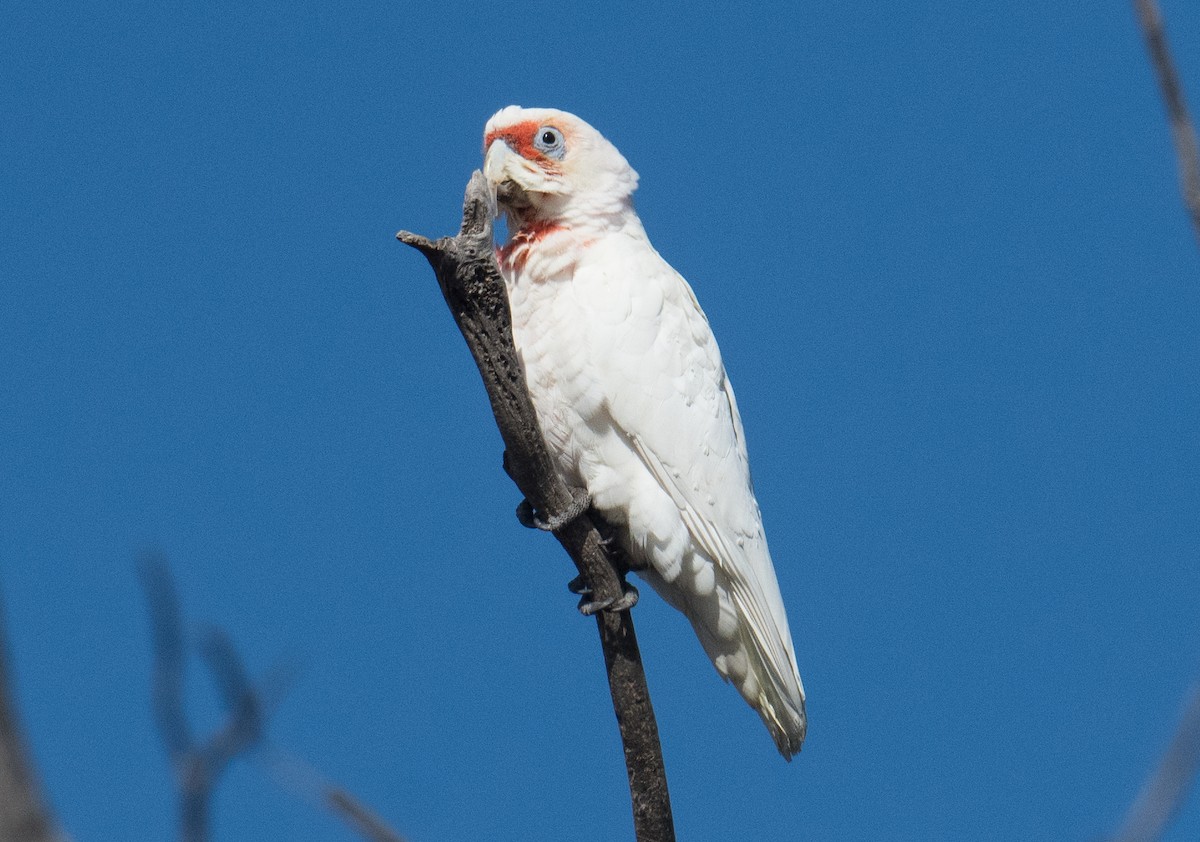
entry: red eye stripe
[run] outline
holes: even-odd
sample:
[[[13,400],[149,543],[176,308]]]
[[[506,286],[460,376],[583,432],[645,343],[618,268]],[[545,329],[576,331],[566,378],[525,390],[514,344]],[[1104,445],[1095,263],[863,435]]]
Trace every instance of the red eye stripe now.
[[[523,157],[533,160],[539,157],[544,157],[533,145],[534,137],[540,125],[535,121],[527,121],[494,130],[486,135],[484,145],[486,151],[496,139],[504,140],[513,150]]]
[[[544,125],[536,121],[526,121],[490,131],[485,137],[484,144],[485,153],[494,141],[503,140],[512,150],[525,159],[535,162],[548,171],[558,171],[559,166],[558,162],[548,157],[534,146],[535,136]]]

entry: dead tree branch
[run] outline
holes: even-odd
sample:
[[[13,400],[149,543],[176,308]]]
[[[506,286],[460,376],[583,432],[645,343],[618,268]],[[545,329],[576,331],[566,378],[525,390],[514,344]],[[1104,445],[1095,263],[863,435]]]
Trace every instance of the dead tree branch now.
[[[221,632],[210,632],[201,643],[201,654],[210,668],[229,713],[223,725],[201,742],[195,739],[188,722],[184,701],[184,676],[186,660],[182,618],[178,598],[165,561],[156,555],[142,558],[139,568],[149,607],[154,644],[153,706],[156,722],[174,772],[179,798],[179,819],[180,837],[183,842],[207,842],[209,831],[212,794],[220,777],[234,759],[253,750],[262,738],[264,717],[259,695],[250,684],[236,650]]]
[[[1183,199],[1190,214],[1197,241],[1200,244],[1200,154],[1197,150],[1197,137],[1189,116],[1181,83],[1168,47],[1162,15],[1157,0],[1133,0],[1148,51],[1158,79],[1168,118],[1177,155]]]
[[[476,171],[467,188],[460,234],[434,241],[402,230],[396,237],[421,252],[431,264],[446,301],[480,370],[505,447],[505,468],[532,509],[553,522],[572,511],[576,500],[557,474],[546,449],[513,341],[507,295],[493,253],[493,202],[482,174]],[[632,800],[636,835],[639,842],[667,842],[675,837],[658,732],[630,611],[599,611],[595,614],[603,650],[613,704],[623,742]],[[605,551],[600,528],[607,528],[592,509],[563,523],[554,533],[590,587],[593,606],[610,606],[623,596],[622,579]]]
[[[253,752],[265,743],[265,728],[269,713],[273,710],[291,676],[291,670],[274,670],[256,686],[252,683],[235,646],[224,632],[214,628],[204,631],[198,643],[198,653],[208,669],[227,712],[226,721],[202,742],[197,742],[188,723],[184,701],[184,677],[186,661],[182,613],[169,569],[160,555],[147,555],[138,564],[149,607],[154,644],[154,712],[160,735],[172,763],[179,797],[180,838],[185,842],[205,842],[209,837],[211,799],[219,778],[232,761]],[[351,793],[332,784],[304,762],[293,758],[283,761],[277,751],[271,764],[290,784],[334,814],[369,842],[403,842],[402,838]],[[9,838],[0,833],[0,842],[8,842]]]
[[[1180,723],[1158,765],[1131,806],[1119,831],[1112,837],[1111,842],[1153,842],[1158,839],[1182,806],[1190,787],[1200,771],[1200,685],[1195,685],[1191,689]]]
[[[27,755],[9,685],[7,662],[7,642],[3,630],[3,618],[0,612],[0,840],[7,842],[57,842],[61,838],[44,803],[34,771]]]
[[[351,792],[328,779],[304,759],[271,746],[266,754],[267,765],[276,779],[284,788],[297,794],[314,805],[329,811],[368,842],[404,842],[404,838],[389,826]]]
[[[402,838],[369,809],[350,793],[342,789],[330,787],[324,793],[326,805],[369,842],[405,842]]]

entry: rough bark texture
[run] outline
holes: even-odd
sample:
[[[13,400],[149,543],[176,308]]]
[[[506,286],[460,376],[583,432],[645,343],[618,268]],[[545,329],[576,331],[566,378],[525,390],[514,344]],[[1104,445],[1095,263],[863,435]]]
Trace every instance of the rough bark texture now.
[[[35,774],[28,760],[14,706],[10,697],[7,669],[7,655],[2,620],[0,616],[0,842],[56,842],[61,838],[43,804]]]
[[[570,510],[576,498],[560,479],[546,449],[513,341],[507,294],[494,257],[492,222],[494,204],[482,174],[476,171],[467,187],[462,228],[457,236],[434,241],[403,231],[396,237],[422,252],[431,264],[446,301],[480,370],[505,447],[505,468],[534,510],[549,520]],[[636,834],[638,842],[666,842],[675,838],[658,732],[630,612],[625,610],[595,613],[614,706],[623,742],[631,793]],[[553,532],[593,591],[590,599],[598,605],[610,604],[623,597],[622,579],[606,553],[598,525],[604,526],[594,511],[588,510]]]

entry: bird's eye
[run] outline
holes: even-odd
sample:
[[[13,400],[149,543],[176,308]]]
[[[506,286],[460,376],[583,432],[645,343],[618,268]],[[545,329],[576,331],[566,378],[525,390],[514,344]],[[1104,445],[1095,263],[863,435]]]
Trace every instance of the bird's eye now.
[[[551,126],[543,126],[536,131],[533,145],[536,149],[549,157],[561,159],[566,151],[562,132]]]

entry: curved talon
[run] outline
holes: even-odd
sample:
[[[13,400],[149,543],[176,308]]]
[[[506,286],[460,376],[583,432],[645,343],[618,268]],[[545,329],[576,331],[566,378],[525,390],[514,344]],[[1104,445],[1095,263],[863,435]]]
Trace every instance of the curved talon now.
[[[622,594],[619,598],[600,601],[592,601],[587,598],[591,595],[591,589],[583,584],[580,591],[575,591],[573,586],[583,577],[578,577],[567,586],[574,592],[583,594],[577,609],[586,616],[591,616],[601,611],[618,612],[630,609],[638,602],[639,594],[637,588],[622,579],[620,583],[622,587]]]
[[[607,609],[615,602],[614,600],[600,601],[589,601],[586,597],[582,597],[578,605],[578,610],[585,616],[592,616],[602,611]]]
[[[540,522],[536,516],[533,508],[527,499],[523,499],[516,508],[516,516],[521,525],[532,529],[539,528]]]
[[[572,502],[563,512],[545,518],[525,499],[517,506],[516,515],[519,522],[527,528],[534,528],[545,531],[554,532],[571,523],[588,509],[591,503],[590,496],[584,491],[576,489],[570,489],[572,496]]]
[[[611,612],[618,612],[630,609],[636,605],[640,596],[639,592],[636,587],[624,580],[621,580],[623,595],[605,609]]]

